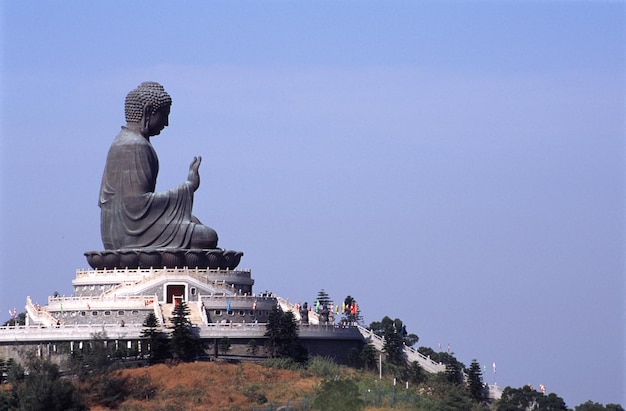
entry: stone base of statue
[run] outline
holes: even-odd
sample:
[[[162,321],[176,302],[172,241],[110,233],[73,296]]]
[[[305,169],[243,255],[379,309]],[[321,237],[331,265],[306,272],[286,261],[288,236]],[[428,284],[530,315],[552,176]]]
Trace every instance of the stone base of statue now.
[[[237,267],[243,255],[241,251],[217,249],[192,249],[152,248],[142,248],[140,249],[126,249],[84,252],[88,263],[95,270],[108,270],[116,268],[138,268],[142,269],[155,268],[165,268],[186,267],[206,269],[224,269],[231,270]]]

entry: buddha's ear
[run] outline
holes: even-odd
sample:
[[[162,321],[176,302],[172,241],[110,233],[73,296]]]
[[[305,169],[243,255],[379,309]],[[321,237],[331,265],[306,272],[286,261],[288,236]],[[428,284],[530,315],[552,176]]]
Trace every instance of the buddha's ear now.
[[[148,136],[149,130],[150,119],[152,114],[152,104],[146,104],[143,109],[143,113],[141,123],[141,132],[144,136]]]

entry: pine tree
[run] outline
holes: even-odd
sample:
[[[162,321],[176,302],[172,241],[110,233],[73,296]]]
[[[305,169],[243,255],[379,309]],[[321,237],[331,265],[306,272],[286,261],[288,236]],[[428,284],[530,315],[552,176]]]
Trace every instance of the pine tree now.
[[[471,363],[469,369],[467,373],[468,377],[468,387],[470,395],[476,402],[481,402],[485,400],[485,394],[481,368],[477,361],[474,359]]]
[[[413,361],[403,370],[402,376],[404,380],[409,381],[413,384],[419,384],[427,380],[427,376],[425,371],[419,364],[417,361]]]
[[[379,322],[372,322],[368,328],[377,335],[385,338],[390,329],[400,334],[403,342],[406,346],[412,346],[419,341],[419,337],[417,335],[408,333],[406,327],[401,320],[397,318],[394,320],[387,316],[386,316]]]
[[[406,356],[404,352],[404,337],[401,330],[397,329],[395,322],[391,322],[385,326],[383,351],[387,354],[388,361],[399,366],[406,366]]]
[[[329,306],[332,302],[332,300],[330,297],[325,291],[326,290],[322,289],[318,292],[317,296],[316,303],[319,302],[320,306],[321,305]]]
[[[201,353],[202,349],[201,342],[197,336],[193,326],[188,317],[190,313],[190,311],[185,301],[180,301],[175,309],[173,315],[170,319],[172,323],[171,329],[170,350],[174,357],[185,361],[189,361],[193,360]]]
[[[34,411],[60,411],[71,410],[80,411],[89,409],[84,404],[82,399],[73,384],[69,380],[61,378],[59,366],[47,360],[43,360],[34,357],[27,360],[27,367],[30,372],[24,379],[13,387],[14,397],[17,401],[14,409]]]
[[[292,312],[291,311],[283,312],[280,308],[275,308],[270,312],[266,326],[266,331],[265,336],[268,337],[267,343],[271,356],[282,358],[291,358],[296,361],[301,362],[306,360],[306,350],[300,343],[298,335],[298,325]]]
[[[167,336],[160,330],[160,326],[155,314],[151,311],[146,317],[143,323],[143,327],[140,337],[147,342],[151,362],[154,362],[164,358],[167,356]]]
[[[452,362],[445,364],[445,374],[447,381],[456,384],[461,383],[463,376],[462,371],[461,373],[461,368],[458,363]]]
[[[359,355],[360,360],[366,370],[375,369],[377,364],[378,355],[378,351],[376,349],[371,343],[366,343],[363,347]]]
[[[315,302],[315,311],[318,313],[320,324],[328,324],[329,321],[331,321],[332,314],[330,311],[332,301],[329,296],[323,288],[318,292],[317,299]]]

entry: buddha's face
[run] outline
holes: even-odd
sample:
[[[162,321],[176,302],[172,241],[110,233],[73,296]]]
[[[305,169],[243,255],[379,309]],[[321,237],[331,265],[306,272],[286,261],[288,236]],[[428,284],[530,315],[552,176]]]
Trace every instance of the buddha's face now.
[[[170,105],[166,105],[158,109],[155,113],[150,115],[148,126],[148,132],[150,136],[158,135],[168,124],[168,120],[170,112]]]

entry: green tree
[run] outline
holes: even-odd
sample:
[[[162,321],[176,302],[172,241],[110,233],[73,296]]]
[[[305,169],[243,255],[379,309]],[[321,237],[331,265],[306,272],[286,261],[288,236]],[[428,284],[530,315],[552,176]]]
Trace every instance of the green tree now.
[[[402,337],[398,331],[392,328],[390,328],[385,335],[384,340],[383,350],[387,356],[388,361],[395,365],[402,366],[406,366],[407,362],[407,358],[404,349],[404,345]]]
[[[367,343],[362,346],[361,350],[353,346],[348,352],[348,362],[351,367],[356,368],[361,368],[369,370],[377,367],[379,353],[376,349],[371,343]]]
[[[411,347],[416,344],[419,340],[419,337],[415,334],[411,334],[413,333],[404,336],[404,342],[407,346]]]
[[[624,409],[621,405],[617,404],[607,404],[606,407],[599,403],[590,401],[588,401],[579,405],[574,408],[574,411],[624,411]]]
[[[25,370],[23,366],[12,358],[6,361],[7,382],[10,384],[15,384],[23,381],[25,377]]]
[[[331,311],[331,306],[332,301],[329,295],[324,291],[326,290],[322,289],[318,292],[317,298],[314,304],[314,308],[319,317],[320,324],[328,324],[332,318],[334,323],[334,317]]]
[[[541,411],[554,411],[561,410],[565,411],[569,410],[564,400],[560,397],[553,393],[546,395],[542,395],[538,400],[539,407],[538,410]]]
[[[316,304],[318,301],[320,305],[324,305],[328,306],[332,303],[332,299],[330,297],[324,289],[322,289],[317,293]]]
[[[444,373],[448,381],[452,383],[461,383],[463,379],[462,368],[456,363],[445,363],[445,369]]]
[[[386,338],[386,334],[392,331],[400,336],[404,345],[411,347],[419,341],[419,337],[415,334],[409,334],[407,331],[406,326],[401,320],[397,318],[393,321],[390,317],[386,316],[380,321],[372,322],[368,328],[378,336]]]
[[[24,326],[26,323],[26,313],[24,312],[20,312],[22,313],[17,314],[15,318],[12,318],[6,321],[3,325],[4,326]]]
[[[150,357],[150,362],[154,363],[167,357],[168,351],[167,352],[168,345],[167,336],[161,331],[159,322],[156,316],[152,311],[146,317],[143,323],[143,328],[140,336],[147,344]]]
[[[353,368],[362,368],[363,365],[360,359],[360,352],[356,347],[352,347],[348,350],[347,355],[347,357],[348,365]]]
[[[363,318],[361,314],[360,307],[357,302],[352,296],[348,295],[344,300],[342,314],[343,312],[344,317],[343,321],[350,324],[357,323],[363,323]],[[356,307],[356,311],[353,310],[353,306]]]
[[[417,361],[413,361],[405,368],[402,374],[402,379],[410,382],[413,384],[419,384],[426,381],[428,378],[427,374],[419,364]]]
[[[231,343],[229,337],[225,336],[218,341],[218,349],[221,355],[227,355],[231,348]]]
[[[478,402],[482,402],[486,399],[485,394],[484,385],[482,377],[482,372],[480,366],[477,361],[473,359],[467,372],[468,380],[468,387],[471,398]]]
[[[84,403],[77,391],[69,380],[61,379],[58,366],[50,362],[30,357],[27,361],[27,366],[29,373],[24,380],[13,387],[19,410],[38,411],[69,411],[88,410]]]
[[[259,349],[257,341],[254,339],[252,339],[248,342],[247,347],[247,351],[250,355],[255,356],[257,355]]]
[[[428,357],[432,360],[450,367],[450,376],[453,380],[458,382],[462,379],[462,375],[461,371],[466,368],[464,364],[457,360],[453,354],[446,352],[435,352],[432,348],[428,347],[419,347],[418,352]]]
[[[14,359],[10,358],[9,360],[0,359],[0,384],[10,383],[14,386],[25,378],[24,372],[24,368],[18,363]],[[10,390],[0,389],[0,411],[11,410],[17,409],[18,403],[18,399],[14,389]]]
[[[414,342],[419,338],[412,333],[410,339],[405,326],[400,319],[392,320],[390,317],[386,316],[379,322],[372,322],[369,327],[370,330],[380,337],[384,338],[384,342],[383,351],[386,353],[388,361],[398,366],[406,366],[406,355],[404,351],[407,342]]]
[[[106,332],[98,332],[91,335],[91,340],[84,342],[81,349],[75,349],[67,360],[67,366],[74,374],[82,378],[94,373],[99,374],[104,373],[115,367],[114,361],[113,348],[109,346]]]
[[[444,374],[441,373],[430,376],[427,382],[423,384],[424,391],[428,393],[420,398],[418,410],[441,411],[467,411],[476,409],[479,406],[473,402],[469,395],[469,392],[460,384],[450,383]]]
[[[323,380],[313,404],[313,409],[340,411],[357,411],[364,409],[364,402],[360,397],[358,387],[353,381],[345,379],[339,379],[335,380]]]
[[[185,301],[182,301],[178,303],[170,320],[172,324],[170,327],[171,331],[169,344],[171,352],[175,358],[185,361],[194,361],[203,350],[201,342],[197,335],[197,332],[188,318],[190,311]]]
[[[267,344],[271,356],[282,358],[290,358],[298,362],[302,362],[306,361],[306,351],[300,343],[298,333],[298,325],[292,312],[290,311],[284,312],[279,308],[274,308],[269,314],[267,323],[265,336],[268,337]]]
[[[560,410],[567,411],[568,409],[563,399],[552,393],[546,396],[542,393],[535,390],[527,385],[520,388],[507,387],[503,390],[502,397],[498,401],[496,407],[496,411],[525,411],[529,409],[540,411],[556,411]]]
[[[498,401],[496,407],[496,411],[524,411],[530,407],[535,406],[536,400],[541,393],[534,390],[528,385],[518,388],[507,387],[504,389],[501,397]]]
[[[364,345],[360,353],[359,358],[362,365],[366,370],[375,369],[377,362],[379,353],[374,346],[370,343]]]

